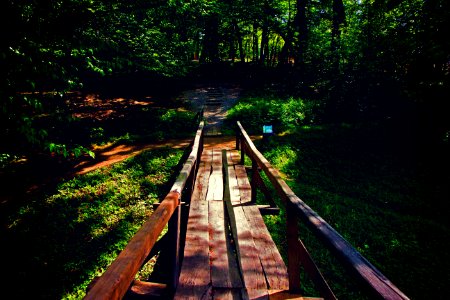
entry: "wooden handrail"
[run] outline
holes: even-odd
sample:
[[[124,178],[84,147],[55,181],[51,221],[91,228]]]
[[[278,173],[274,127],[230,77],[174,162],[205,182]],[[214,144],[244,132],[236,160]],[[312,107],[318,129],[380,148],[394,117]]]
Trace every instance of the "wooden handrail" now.
[[[382,299],[410,299],[401,291],[374,266],[366,259],[347,241],[331,226],[295,194],[285,182],[277,171],[258,150],[255,146],[240,122],[237,122],[238,131],[237,144],[238,149],[240,144],[241,152],[248,155],[264,171],[280,197],[289,207],[289,211],[292,208],[304,224],[309,227],[314,234],[328,247],[332,254],[339,258],[343,265],[349,269],[357,279],[361,281],[373,294]],[[288,262],[288,270],[295,272],[294,269],[297,268],[298,260],[293,265],[289,266],[293,262]],[[298,237],[295,228],[288,228],[290,234],[294,233]],[[296,283],[289,283],[295,287]],[[291,252],[296,249],[287,249]],[[288,248],[290,246],[288,236]],[[298,243],[291,243],[295,245]],[[290,275],[290,281],[292,280]]]
[[[180,205],[182,194],[188,179],[193,172],[201,154],[203,146],[203,134],[204,122],[200,122],[193,144],[191,152],[170,191],[158,207],[144,224],[133,237],[124,249],[113,262],[87,293],[84,299],[88,300],[111,299],[121,299],[127,292],[136,274],[139,270],[150,253],[163,229],[168,223],[174,213]],[[179,245],[179,232],[176,232],[177,239],[174,244]],[[178,253],[178,248],[174,253]]]

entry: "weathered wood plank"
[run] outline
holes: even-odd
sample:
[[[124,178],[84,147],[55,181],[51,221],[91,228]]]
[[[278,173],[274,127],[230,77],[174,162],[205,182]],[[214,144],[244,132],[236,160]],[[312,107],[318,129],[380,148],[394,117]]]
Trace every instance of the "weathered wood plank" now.
[[[202,154],[200,163],[195,184],[194,190],[192,194],[191,199],[206,200],[208,189],[208,184],[211,172],[211,162],[212,158],[211,151],[205,150]]]
[[[129,291],[127,292],[129,293],[131,297],[165,297],[167,298],[168,289],[166,284],[165,284],[135,280],[132,285]]]
[[[175,299],[185,299],[181,296],[195,294],[199,297],[205,291],[206,291],[211,281],[211,277],[209,267],[209,247],[208,224],[208,201],[191,201],[188,225],[184,252],[184,256],[178,286]]]
[[[252,230],[252,234],[254,242],[258,251],[258,255],[264,270],[264,273],[270,289],[281,290],[285,290],[289,289],[289,283],[286,266],[276,246],[271,237],[257,206],[255,205],[251,205],[247,206],[243,206],[244,213]]]
[[[289,291],[285,291],[269,290],[269,299],[272,300],[324,300],[324,298],[316,297],[305,297],[300,294],[298,294],[290,293]]]
[[[222,151],[215,149],[211,150],[212,154],[212,172],[209,180],[207,198],[208,201],[217,200],[223,200],[223,182],[222,159]]]
[[[269,294],[267,290],[268,289],[262,289],[260,290],[256,289],[252,289],[246,288],[243,294],[243,299],[247,300],[269,300]]]
[[[236,175],[234,167],[235,164],[239,163],[239,156],[238,152],[234,150],[235,151],[226,151],[226,155],[228,167],[228,178],[230,197],[231,202],[240,202],[241,199],[239,186]]]
[[[251,201],[251,186],[245,170],[245,167],[241,165],[235,165],[235,172],[239,187],[241,202],[242,203],[250,203]]]
[[[192,288],[188,289],[181,289],[177,290],[177,292],[174,298],[174,299],[185,300],[212,300],[213,298],[212,291],[212,287],[210,286],[193,286]]]
[[[234,166],[227,166],[228,170],[229,178],[228,177],[229,183],[230,201],[233,203],[239,203],[241,200],[240,190]]]
[[[235,165],[240,163],[240,155],[238,151],[236,150],[229,150],[231,151],[227,151],[227,157],[229,166],[230,165]]]
[[[215,289],[214,287],[213,292],[213,299],[218,300],[235,300],[242,299],[241,293],[240,289]]]
[[[210,168],[208,160],[209,160],[207,151],[205,151],[200,165],[196,183],[191,201],[186,236],[183,261],[177,289],[174,299],[202,299],[208,295],[210,288],[211,277],[209,267],[209,245],[208,222],[208,201],[206,201],[205,187],[208,186],[209,173]]]
[[[267,287],[262,267],[259,261],[259,258],[257,254],[257,250],[253,240],[250,227],[248,223],[241,205],[230,201],[228,192],[226,192],[225,201],[229,217],[231,230],[235,244],[237,255],[239,258],[239,265],[244,284],[247,289],[262,290],[267,290]],[[225,176],[225,188],[229,191],[229,184],[228,163],[227,158],[223,158],[224,169],[226,173]]]
[[[242,288],[243,286],[240,276],[237,262],[231,247],[226,228],[228,227],[227,220],[225,216],[224,205],[223,201],[211,201],[209,204],[209,231],[210,243],[209,241],[210,251],[211,279],[213,288]]]
[[[234,214],[235,223],[230,224],[235,241],[236,249],[238,255],[241,272],[245,287],[249,289],[262,290],[267,290],[267,287],[263,269],[259,260],[258,252],[252,237],[251,229],[247,221],[243,210],[241,206],[234,206],[230,213]]]

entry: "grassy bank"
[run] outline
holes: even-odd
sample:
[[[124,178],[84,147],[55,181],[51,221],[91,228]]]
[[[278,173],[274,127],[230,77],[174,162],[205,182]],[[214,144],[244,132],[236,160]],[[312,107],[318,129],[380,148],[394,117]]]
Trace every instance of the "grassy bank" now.
[[[279,114],[277,124],[286,130],[279,135],[273,136],[270,142],[260,142],[256,145],[274,166],[285,174],[287,182],[298,196],[314,209],[371,262],[412,299],[431,298],[444,299],[450,280],[447,273],[450,266],[447,253],[450,242],[450,226],[447,220],[448,204],[448,159],[445,154],[445,145],[431,145],[417,135],[412,124],[401,124],[389,122],[346,124],[305,125],[300,123],[294,124]],[[330,256],[329,252],[310,234],[306,228],[301,227],[301,237],[340,299],[365,299],[349,277],[343,276],[343,271]],[[279,109],[270,105],[270,101],[245,99],[243,103],[238,104],[232,117],[252,113],[263,118],[268,111],[270,115]],[[277,241],[283,253],[287,253],[284,237],[284,213],[279,216],[268,216],[265,220],[273,236]],[[260,125],[247,122],[247,128],[257,133]],[[278,104],[278,108],[295,100],[291,99]],[[307,283],[308,295],[315,294]]]
[[[2,236],[2,245],[7,245],[5,254],[8,258],[6,272],[11,280],[9,284],[16,298],[51,299],[75,299],[82,298],[89,283],[95,276],[100,275],[119,253],[153,210],[152,203],[157,202],[165,196],[176,173],[183,150],[166,148],[148,151],[120,163],[88,173],[60,183],[53,189],[42,195],[36,195],[23,204],[16,212],[8,216]]]

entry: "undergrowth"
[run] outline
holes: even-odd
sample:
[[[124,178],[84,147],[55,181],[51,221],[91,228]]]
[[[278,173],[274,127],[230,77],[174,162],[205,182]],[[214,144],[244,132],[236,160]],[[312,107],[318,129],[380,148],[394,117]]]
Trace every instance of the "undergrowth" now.
[[[166,148],[148,151],[120,163],[62,182],[53,190],[44,195],[36,196],[19,207],[15,213],[8,217],[4,245],[9,245],[7,252],[8,262],[7,273],[12,282],[10,286],[16,298],[51,299],[79,299],[83,297],[87,286],[95,276],[102,274],[106,268],[115,258],[152,212],[152,204],[163,198],[167,193],[183,152],[182,150]],[[26,283],[27,288],[19,288],[22,283]]]
[[[300,198],[316,211],[361,253],[408,296],[412,299],[429,298],[444,299],[450,279],[447,275],[450,264],[446,253],[450,243],[450,226],[447,220],[448,206],[448,172],[449,162],[444,150],[437,145],[424,143],[427,139],[413,131],[415,127],[400,120],[374,122],[319,124],[315,120],[313,103],[291,98],[283,100],[267,97],[248,97],[243,99],[232,109],[228,120],[230,125],[238,119],[250,134],[261,134],[262,124],[273,123],[278,134],[254,143],[263,154],[283,175],[287,183]],[[300,230],[301,238],[335,293],[341,299],[365,299],[369,297],[355,282],[325,247],[303,224]],[[282,210],[279,216],[265,216],[265,222],[286,261],[287,251],[285,232],[285,212],[282,203],[274,196]],[[318,295],[303,271],[302,286],[307,296]],[[261,193],[258,201],[264,202]]]
[[[405,293],[413,299],[426,297],[432,295],[436,298],[441,298],[450,282],[448,276],[443,276],[450,266],[446,256],[446,250],[450,245],[450,228],[444,213],[448,210],[440,192],[444,188],[445,178],[434,181],[427,177],[436,171],[415,153],[405,153],[409,146],[405,141],[387,142],[387,137],[380,128],[351,126],[311,126],[300,128],[294,133],[282,136],[274,136],[269,143],[257,143],[257,146],[271,163],[285,175],[288,184],[298,196],[317,212],[361,253]],[[303,225],[300,235],[319,267],[339,298],[365,299],[364,293],[325,248]],[[269,216],[264,219],[276,242],[281,247],[282,253],[286,253],[286,243],[284,233],[285,215],[283,209],[280,216]],[[311,292],[313,286],[307,283],[304,287]],[[380,143],[383,139],[387,144]]]

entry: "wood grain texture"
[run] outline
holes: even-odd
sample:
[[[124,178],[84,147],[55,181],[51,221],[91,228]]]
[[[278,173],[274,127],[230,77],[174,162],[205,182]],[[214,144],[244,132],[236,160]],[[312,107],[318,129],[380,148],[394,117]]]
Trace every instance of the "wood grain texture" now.
[[[97,280],[92,288],[88,292],[84,299],[120,299],[124,296],[133,280],[135,275],[140,268],[156,242],[160,234],[172,215],[175,209],[179,205],[180,194],[176,192],[170,192],[162,202],[155,212],[151,215],[147,221],[132,238],[125,248],[108,268],[102,276]]]
[[[214,287],[213,292],[213,299],[216,300],[235,300],[242,299],[241,293],[241,289],[215,289]]]
[[[235,223],[230,224],[231,229],[235,241],[236,249],[239,259],[239,263],[244,284],[247,289],[267,290],[267,287],[263,269],[258,256],[258,252],[252,236],[251,229],[247,221],[243,210],[241,206],[234,206],[228,214],[234,214]]]
[[[240,195],[241,203],[243,204],[252,202],[251,201],[251,188],[249,180],[244,166],[240,165],[235,165],[235,170],[236,176],[238,183]]]
[[[243,287],[235,254],[233,253],[228,235],[228,221],[225,215],[224,204],[222,201],[211,201],[209,204],[209,218],[210,256],[211,278],[213,288],[241,288]]]
[[[135,297],[166,297],[167,299],[167,295],[168,289],[166,284],[165,284],[135,280],[132,285],[129,291],[130,294]]]
[[[266,226],[257,206],[255,205],[250,205],[248,206],[243,206],[244,213],[252,230],[252,234],[254,242],[258,251],[258,255],[263,268],[266,279],[268,283],[269,289],[284,290],[289,289],[289,284],[286,266]]]
[[[234,165],[238,164],[240,159],[239,154],[237,151],[226,151],[227,165],[228,163],[227,169],[228,167],[228,180],[230,197],[230,201],[233,202],[240,202],[241,200],[239,185],[237,179],[237,177],[235,171]]]
[[[210,159],[207,153],[203,153],[194,189],[191,200],[186,235],[184,254],[179,281],[175,296],[175,299],[202,299],[209,294],[211,278],[209,266],[209,251],[208,212],[209,204],[206,200],[207,189],[210,171]]]
[[[222,159],[222,150],[213,149],[215,150],[208,150],[211,151],[212,158],[211,167],[212,165],[212,170],[209,181],[208,187],[207,200],[210,201],[216,200],[223,201],[223,182]]]

